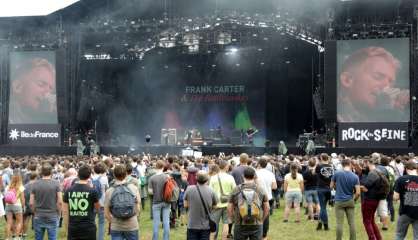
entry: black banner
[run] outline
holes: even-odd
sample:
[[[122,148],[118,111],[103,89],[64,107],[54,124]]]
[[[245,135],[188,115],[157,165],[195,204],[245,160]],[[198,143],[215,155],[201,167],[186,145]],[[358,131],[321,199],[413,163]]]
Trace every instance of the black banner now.
[[[409,138],[408,133],[408,123],[345,123],[339,122],[339,147],[348,147],[367,148],[371,147],[394,148],[404,148],[408,147]]]
[[[9,124],[8,129],[8,140],[9,144],[14,145],[37,146],[61,146],[61,125],[57,124]]]

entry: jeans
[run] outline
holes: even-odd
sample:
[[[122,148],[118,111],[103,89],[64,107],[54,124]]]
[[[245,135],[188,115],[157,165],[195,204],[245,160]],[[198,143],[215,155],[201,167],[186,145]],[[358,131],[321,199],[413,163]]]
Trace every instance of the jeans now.
[[[111,237],[112,240],[138,240],[139,238],[139,234],[138,230],[132,231],[116,231],[112,230],[110,233]]]
[[[396,229],[396,234],[395,239],[398,240],[404,240],[406,237],[409,226],[411,223],[413,230],[413,239],[418,239],[418,220],[414,219],[411,218],[404,214],[399,216]]]
[[[363,223],[366,231],[369,238],[369,240],[382,240],[382,237],[379,230],[378,226],[376,225],[374,217],[375,217],[375,213],[379,203],[379,200],[365,199],[364,199],[361,206],[362,215],[363,219]]]
[[[335,202],[336,224],[337,231],[336,236],[336,240],[340,240],[342,239],[343,231],[343,225],[345,214],[347,216],[350,232],[350,240],[356,240],[355,219],[355,214],[354,210],[355,206],[354,200],[349,200],[347,201],[340,201],[342,202],[337,201]]]
[[[104,240],[105,226],[104,208],[102,207],[100,207],[99,211],[95,213],[98,215],[98,240]]]
[[[158,236],[160,224],[160,218],[162,212],[163,228],[163,240],[169,240],[170,226],[170,214],[171,204],[167,203],[158,203],[152,205],[153,225],[153,240],[159,240]]]
[[[267,216],[263,223],[263,229],[262,234],[263,238],[266,238],[269,230],[269,216]]]
[[[177,214],[177,200],[176,202],[172,202],[171,205],[170,221],[170,225],[173,227],[175,227],[177,217],[176,212]]]
[[[394,221],[395,215],[395,213],[393,201],[393,196],[394,192],[392,191],[388,194],[387,199],[388,209],[391,217],[391,221]]]
[[[50,218],[46,217],[41,217],[35,216],[33,219],[33,223],[35,235],[35,239],[38,240],[43,240],[43,237],[46,230],[48,235],[48,240],[55,240],[57,239],[58,221],[58,216]]]
[[[331,191],[328,189],[322,189],[320,188],[317,190],[318,194],[318,198],[320,206],[320,213],[319,217],[320,221],[324,224],[328,224],[328,223],[327,204],[331,197]]]
[[[187,240],[209,240],[210,238],[210,230],[192,229],[187,229]]]
[[[262,239],[262,235],[263,227],[262,225],[240,225],[236,224],[234,228],[234,240],[248,240],[246,239],[253,240],[258,240]]]

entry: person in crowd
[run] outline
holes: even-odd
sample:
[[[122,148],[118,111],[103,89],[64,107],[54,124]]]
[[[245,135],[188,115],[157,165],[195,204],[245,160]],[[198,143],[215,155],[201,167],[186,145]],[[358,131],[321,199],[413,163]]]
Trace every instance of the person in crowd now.
[[[22,183],[22,178],[19,172],[15,171],[12,176],[10,184],[5,188],[4,199],[6,204],[5,208],[7,219],[6,234],[5,236],[7,240],[12,235],[12,239],[21,239],[21,233],[23,222],[23,212],[25,205],[24,187]]]
[[[24,185],[25,206],[25,210],[23,214],[23,224],[22,239],[26,239],[30,220],[34,221],[33,220],[32,218],[34,213],[33,212],[29,204],[30,194],[32,190],[33,185],[38,177],[38,175],[36,171],[31,171],[30,173],[29,182]]]
[[[234,240],[262,239],[263,229],[262,225],[269,213],[269,204],[267,194],[255,183],[256,173],[252,167],[245,167],[243,173],[244,180],[242,184],[234,188],[228,205],[228,214],[229,218],[234,220]]]
[[[140,212],[140,195],[138,189],[138,187],[133,184],[128,184],[126,179],[127,177],[127,173],[125,165],[117,164],[114,169],[113,172],[115,179],[114,184],[106,191],[105,198],[104,211],[105,217],[110,224],[110,233],[112,240],[139,240],[139,226],[137,218]]]
[[[135,176],[137,176],[133,171],[134,169],[131,164],[130,165],[129,163],[125,165],[126,171],[127,172],[126,181],[129,184],[131,184],[137,187],[138,191],[139,191],[141,187],[139,179]]]
[[[45,231],[47,231],[48,237],[49,240],[56,240],[57,238],[58,222],[61,215],[62,203],[62,193],[60,187],[59,182],[52,179],[52,166],[48,163],[44,163],[41,168],[40,173],[42,178],[38,180],[33,184],[32,189],[30,196],[30,205],[34,214],[33,221],[33,225],[35,233],[35,240],[42,240],[44,235]]]
[[[98,240],[104,240],[105,228],[104,206],[105,200],[105,195],[106,191],[109,187],[108,179],[106,173],[106,165],[102,162],[97,162],[93,167],[93,171],[92,180],[95,181],[99,181],[100,183],[101,191],[99,199],[99,207],[96,212],[96,214],[98,218]]]
[[[394,222],[395,218],[395,211],[393,203],[394,186],[395,184],[396,178],[395,169],[389,164],[390,162],[390,158],[386,156],[382,156],[380,160],[380,166],[384,167],[386,171],[387,175],[389,181],[390,189],[389,193],[386,199],[388,212],[389,212],[391,222]],[[386,224],[386,231],[388,228],[389,223],[388,220],[389,220],[386,216],[384,223]]]
[[[65,221],[68,222],[68,240],[96,240],[96,235],[95,210],[98,211],[100,207],[98,194],[91,184],[89,182],[91,175],[91,170],[89,166],[85,165],[78,169],[78,176],[79,180],[64,193],[63,200],[63,213]]]
[[[182,175],[180,167],[178,164],[173,162],[171,165],[172,171],[170,174],[171,176],[175,181],[177,185],[177,186],[181,186],[183,182],[182,181]],[[171,228],[175,228],[176,227],[178,223],[177,219],[177,215],[178,201],[171,203],[170,222],[170,226]]]
[[[235,181],[233,177],[227,173],[229,167],[228,162],[224,160],[219,160],[219,167],[215,167],[214,174],[210,179],[209,184],[210,188],[214,191],[216,195],[219,200],[218,203],[214,209],[213,212],[214,219],[218,226],[222,217],[223,228],[222,229],[222,239],[228,238],[232,240],[232,223],[228,222],[227,208],[229,199],[233,190],[236,186]],[[219,232],[219,226],[215,234],[215,238],[216,240]]]
[[[37,166],[36,162],[31,161],[28,165],[27,168],[27,172],[24,174],[23,179],[23,184],[25,185],[29,182],[31,177],[34,174],[32,173],[36,173],[37,167]],[[28,199],[30,198],[26,199],[27,200],[30,200]],[[30,201],[26,201],[28,202]]]
[[[147,197],[147,176],[146,178],[147,167],[145,161],[142,159],[138,158],[137,161],[137,166],[133,168],[136,169],[137,169],[139,175],[138,177],[140,181],[141,189],[140,187],[141,200],[141,204],[142,210],[145,210],[145,200]]]
[[[283,189],[284,187],[286,205],[284,215],[284,222],[288,222],[289,215],[290,213],[290,209],[293,205],[295,210],[296,218],[295,222],[300,224],[300,204],[302,201],[302,193],[304,190],[304,180],[302,174],[298,173],[299,167],[297,163],[290,163],[290,173],[286,174]]]
[[[5,187],[9,185],[11,180],[11,178],[13,174],[13,169],[11,167],[11,162],[7,159],[3,161],[2,166],[3,164],[2,178],[3,186]]]
[[[399,212],[399,216],[396,229],[396,233],[395,240],[402,240],[406,239],[408,229],[410,225],[412,225],[413,231],[413,239],[418,239],[418,174],[417,169],[418,167],[416,163],[412,161],[408,161],[405,165],[405,169],[407,174],[403,176],[396,180],[394,192],[394,200],[396,201],[400,200]]]
[[[55,89],[55,67],[45,58],[36,57],[26,59],[11,70],[11,86],[9,114],[9,124],[20,124],[35,123],[40,124],[57,123],[57,111]]]
[[[242,184],[244,180],[243,177],[243,173],[247,166],[247,165],[250,161],[248,154],[244,153],[242,153],[239,158],[240,163],[238,166],[234,167],[231,174],[234,178],[235,182],[237,186]]]
[[[77,182],[77,172],[75,168],[69,168],[66,173],[66,176],[63,181],[62,186],[63,191],[65,191],[71,187],[76,180]]]
[[[211,213],[213,208],[215,208],[218,203],[218,200],[216,194],[207,184],[209,179],[207,173],[203,171],[199,171],[197,175],[197,185],[195,185],[188,187],[184,195],[184,206],[188,211],[187,240],[209,240],[210,238],[209,214]]]
[[[317,181],[316,170],[315,172],[317,162],[315,158],[311,158],[308,162],[308,166],[302,175],[304,180],[304,192],[305,200],[307,204],[308,212],[308,219],[313,221],[315,218],[315,212],[318,213],[320,208],[319,203],[317,189]]]
[[[402,161],[402,160],[401,156],[396,156],[390,164],[394,169],[395,171],[396,178],[403,176],[405,170],[404,165]]]
[[[380,200],[386,199],[387,193],[382,192],[383,189],[384,175],[377,170],[376,165],[378,163],[378,159],[374,158],[369,158],[371,159],[365,160],[366,170],[368,173],[366,177],[364,177],[361,183],[361,191],[364,192],[361,207],[363,220],[363,224],[368,235],[369,239],[382,240],[382,237],[378,227],[375,221],[375,214],[377,210]]]
[[[339,122],[381,122],[388,118],[388,114],[393,121],[393,117],[399,121],[407,121],[409,114],[405,114],[409,105],[409,89],[393,91],[393,88],[396,82],[396,75],[400,68],[400,62],[388,51],[381,47],[368,47],[357,50],[347,58],[342,65],[339,75],[339,94],[337,102],[338,110],[337,118]]]
[[[331,188],[336,189],[335,200],[335,211],[337,235],[336,238],[338,240],[342,240],[343,229],[344,213],[346,215],[349,226],[350,231],[350,240],[356,240],[355,217],[355,202],[360,196],[360,184],[358,176],[352,172],[351,163],[351,159],[346,158],[341,161],[342,170],[338,170],[332,178],[331,184]]]
[[[331,179],[334,174],[334,170],[333,166],[329,163],[329,157],[325,152],[320,155],[320,162],[317,166],[315,172],[316,170],[317,182],[317,187],[318,197],[320,205],[320,210],[319,221],[317,226],[317,230],[321,230],[323,226],[325,231],[329,230],[328,217],[327,209],[327,205],[331,198],[331,191],[330,187]]]
[[[165,162],[159,159],[156,163],[156,173],[149,179],[148,186],[148,190],[152,198],[152,205],[153,227],[153,240],[158,240],[158,236],[160,224],[162,214],[163,228],[163,240],[169,240],[170,228],[169,222],[170,220],[170,210],[171,206],[170,203],[165,202],[163,198],[164,187],[166,182],[169,176],[163,172],[164,166],[165,166]]]
[[[387,231],[389,227],[389,210],[387,198],[389,198],[390,197],[386,197],[386,198],[379,200],[379,202],[377,210],[377,214],[380,218],[380,222],[382,223],[382,229],[383,231]],[[380,173],[386,177],[386,179],[390,181],[390,173],[386,167],[382,165],[381,160],[382,162],[382,155],[376,152],[371,155],[371,157],[376,164],[376,170]],[[390,183],[389,181],[389,185],[390,187]],[[389,188],[389,192],[390,194],[390,190]]]
[[[259,159],[258,164],[258,170],[256,171],[257,181],[257,182],[267,195],[269,202],[270,212],[272,212],[274,201],[272,193],[273,190],[277,189],[277,185],[276,180],[274,175],[271,171],[267,169],[268,163],[268,158],[267,156],[263,156]],[[269,228],[269,217],[268,215],[263,223],[263,239],[267,239],[267,236]]]

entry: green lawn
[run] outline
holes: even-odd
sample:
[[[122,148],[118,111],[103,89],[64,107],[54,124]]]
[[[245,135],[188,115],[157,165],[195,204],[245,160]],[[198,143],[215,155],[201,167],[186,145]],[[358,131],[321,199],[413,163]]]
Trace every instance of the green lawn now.
[[[280,209],[276,210],[271,218],[270,223],[269,239],[292,240],[323,240],[325,239],[330,240],[335,239],[335,226],[334,209],[329,207],[330,231],[316,231],[316,222],[307,221],[305,217],[301,224],[294,223],[294,217],[292,214],[288,223],[283,223],[283,206]],[[140,217],[140,235],[142,240],[147,240],[152,238],[152,222],[149,217],[149,205],[147,205],[145,211],[143,211]],[[356,219],[357,239],[364,240],[368,240],[361,220],[361,214],[359,203],[356,207]],[[186,227],[180,227],[174,230],[171,230],[170,235],[171,239],[186,239]],[[393,222],[388,231],[382,232],[383,236],[383,239],[394,239],[394,234],[396,226]],[[346,224],[344,231],[343,239],[349,239],[348,227]],[[2,229],[0,236],[0,239],[4,239],[4,219],[0,225]],[[28,239],[34,239],[33,231],[30,231]],[[410,230],[407,239],[412,239],[412,230]],[[62,232],[59,239],[64,239]],[[162,237],[162,229],[160,232],[160,240]]]

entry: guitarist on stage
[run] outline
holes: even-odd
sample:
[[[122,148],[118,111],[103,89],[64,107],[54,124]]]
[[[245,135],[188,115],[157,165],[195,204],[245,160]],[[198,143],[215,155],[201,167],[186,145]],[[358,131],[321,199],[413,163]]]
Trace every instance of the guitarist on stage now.
[[[258,130],[251,127],[248,130],[247,128],[246,134],[248,142],[248,144],[253,145],[254,145],[254,141],[253,137],[258,131]]]

